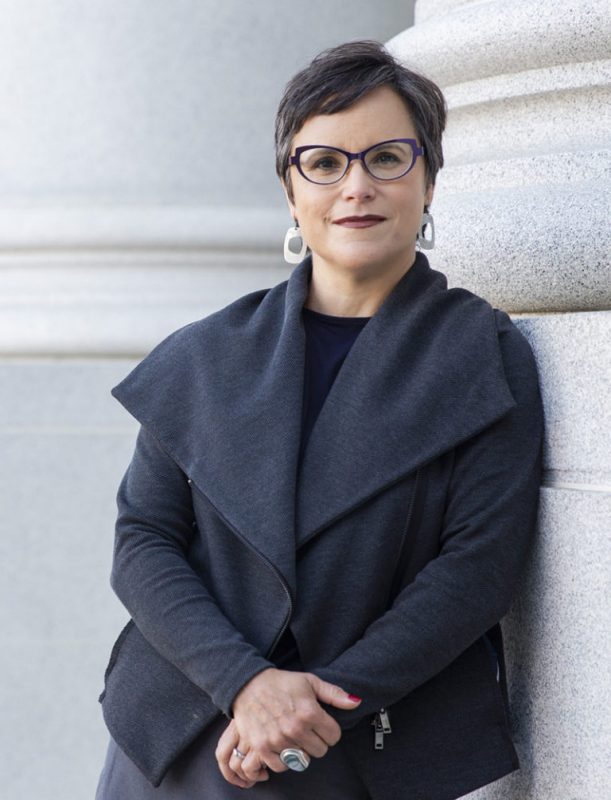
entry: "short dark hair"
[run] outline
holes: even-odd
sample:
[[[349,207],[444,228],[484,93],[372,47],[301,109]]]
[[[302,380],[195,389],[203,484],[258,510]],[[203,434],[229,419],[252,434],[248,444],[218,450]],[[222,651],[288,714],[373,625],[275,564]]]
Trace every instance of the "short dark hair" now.
[[[362,40],[345,43],[328,49],[317,55],[309,65],[294,76],[287,85],[279,105],[275,126],[276,170],[292,197],[292,188],[288,167],[293,138],[310,117],[320,114],[333,114],[351,106],[368,93],[379,87],[387,86],[394,90],[404,101],[412,119],[421,144],[425,149],[426,176],[429,184],[434,184],[437,173],[443,165],[442,136],[445,127],[447,111],[444,97],[438,86],[428,78],[405,67],[379,41]]]

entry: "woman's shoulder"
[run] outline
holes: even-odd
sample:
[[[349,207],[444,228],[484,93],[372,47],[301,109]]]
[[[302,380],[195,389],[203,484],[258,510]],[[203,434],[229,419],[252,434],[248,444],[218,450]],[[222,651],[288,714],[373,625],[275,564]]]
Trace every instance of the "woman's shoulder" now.
[[[110,392],[136,417],[135,408],[153,405],[157,401],[166,402],[166,397],[171,397],[173,403],[177,403],[180,394],[185,399],[208,379],[213,380],[219,364],[238,352],[244,351],[244,343],[256,341],[266,335],[266,327],[272,319],[281,319],[286,286],[286,281],[270,289],[261,289],[242,296],[215,312],[180,328],[171,333],[155,346]]]
[[[139,364],[159,365],[166,360],[170,366],[175,366],[177,358],[189,360],[194,354],[199,358],[214,354],[218,348],[227,347],[234,337],[249,336],[256,325],[263,309],[268,310],[284,296],[286,281],[272,288],[257,290],[242,296],[220,309],[200,319],[187,324],[169,334],[152,349]]]
[[[530,346],[529,341],[507,312],[502,309],[497,308],[493,308],[494,317],[498,336],[500,341],[507,347],[512,347],[527,352],[532,352]]]
[[[538,416],[542,415],[541,404],[542,406],[538,369],[533,349],[528,339],[520,329],[519,320],[517,325],[505,310],[493,307],[486,301],[476,295],[471,295],[489,308],[490,318],[494,327],[493,339],[496,339],[504,379],[517,405],[533,415]]]
[[[514,397],[526,394],[538,398],[539,390],[538,372],[535,356],[529,340],[516,323],[505,310],[493,306],[487,300],[467,289],[455,287],[440,293],[439,299],[442,307],[441,315],[452,321],[449,326],[457,337],[462,329],[464,333],[463,341],[468,342],[474,358],[486,350],[480,347],[487,340],[499,353],[505,379]]]
[[[528,339],[505,311],[494,309],[500,351],[506,380],[517,403],[526,409],[530,415],[542,418],[543,412],[538,369],[534,352]]]
[[[178,329],[171,333],[150,351],[149,356],[155,353],[160,353],[166,350],[187,349],[196,342],[201,342],[202,338],[207,340],[217,338],[222,340],[226,335],[231,333],[236,334],[248,327],[256,317],[262,306],[268,306],[271,296],[275,297],[281,292],[284,283],[270,289],[263,289],[251,292],[240,297],[218,310],[213,312]]]
[[[493,325],[502,351],[508,355],[512,353],[531,359],[533,355],[529,341],[505,310],[492,306],[490,302],[470,290],[458,286],[444,291],[445,309],[446,313],[450,315],[454,314],[460,317],[468,317],[472,320],[476,320],[478,325],[482,327],[482,335],[489,331],[489,326]]]

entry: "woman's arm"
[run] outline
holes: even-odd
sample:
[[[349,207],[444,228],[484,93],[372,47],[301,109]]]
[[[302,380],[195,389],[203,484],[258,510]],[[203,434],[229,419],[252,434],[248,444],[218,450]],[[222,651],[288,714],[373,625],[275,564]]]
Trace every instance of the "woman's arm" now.
[[[187,477],[145,428],[141,428],[132,460],[121,483],[117,498],[118,510],[111,584],[142,634],[161,655],[176,666],[195,684],[209,694],[216,706],[229,716],[232,702],[238,692],[253,676],[272,665],[236,629],[223,613],[185,557],[193,535],[194,512]]]
[[[535,528],[540,480],[543,417],[533,357],[525,338],[512,326],[500,337],[507,379],[517,405],[498,422],[456,449],[444,518],[440,553],[400,592],[390,610],[370,625],[361,639],[326,667],[314,670],[322,679],[349,686],[364,700],[358,709],[348,715],[333,711],[333,716],[345,727],[350,727],[368,714],[397,701],[442,670],[507,613]]]
[[[247,780],[238,761],[233,771],[229,765],[233,744],[219,756],[225,778],[242,786],[266,778],[257,765],[264,764],[279,772],[286,769],[277,756],[286,746],[300,746],[319,757],[341,737],[338,723],[321,707],[320,702],[346,709],[353,708],[358,703],[338,687],[330,685],[313,675],[278,670],[247,642],[222,612],[200,578],[189,565],[186,557],[193,534],[194,516],[190,489],[186,476],[145,428],[141,428],[132,460],[119,489],[117,500],[119,509],[111,583],[119,598],[128,610],[141,633],[155,649],[209,695],[217,707],[228,716],[234,715],[233,730],[239,731],[239,744],[250,756],[245,765],[250,776]]]

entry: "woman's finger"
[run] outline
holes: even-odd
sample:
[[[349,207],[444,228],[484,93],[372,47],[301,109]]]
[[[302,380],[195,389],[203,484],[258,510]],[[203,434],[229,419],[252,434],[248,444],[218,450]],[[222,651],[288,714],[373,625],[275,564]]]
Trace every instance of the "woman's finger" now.
[[[233,722],[231,722],[220,737],[215,753],[218,765],[221,772],[226,781],[241,788],[249,788],[254,784],[243,775],[232,769],[230,762],[233,756],[233,748],[237,746],[238,742],[238,732]]]
[[[232,752],[228,764],[229,769],[243,782],[249,782],[250,780],[243,771],[243,759],[238,756]]]
[[[313,729],[304,733],[296,742],[295,746],[303,750],[312,757],[319,758],[323,757],[328,752],[329,746]]]
[[[263,753],[264,762],[270,770],[276,773],[286,772],[289,768],[281,761],[279,752],[271,751]],[[287,744],[287,747],[295,745],[292,744]]]
[[[304,673],[304,677],[308,680],[319,701],[340,709],[347,710],[352,710],[358,707],[362,701],[360,697],[349,693],[340,687],[323,680],[312,673]]]
[[[231,784],[243,788],[251,788],[255,783],[238,774],[226,763],[219,763],[219,768],[225,780]]]
[[[269,780],[269,774],[267,769],[267,765],[263,763],[259,757],[254,751],[250,751],[242,761],[240,767],[241,776],[242,774],[245,780],[251,781],[253,784],[257,782]]]

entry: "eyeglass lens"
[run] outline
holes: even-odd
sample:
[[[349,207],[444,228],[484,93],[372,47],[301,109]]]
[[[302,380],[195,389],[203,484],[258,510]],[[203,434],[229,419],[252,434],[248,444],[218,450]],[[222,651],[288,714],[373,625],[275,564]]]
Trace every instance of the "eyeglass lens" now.
[[[412,148],[409,143],[399,142],[382,143],[368,151],[363,159],[368,172],[374,177],[388,180],[400,177],[409,171],[415,160]],[[300,155],[300,166],[305,177],[310,181],[321,184],[334,182],[342,178],[349,166],[349,158],[342,152],[332,148],[319,147],[302,151]]]

